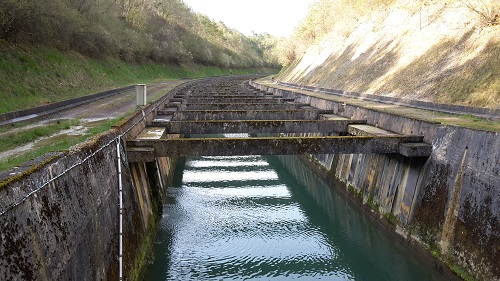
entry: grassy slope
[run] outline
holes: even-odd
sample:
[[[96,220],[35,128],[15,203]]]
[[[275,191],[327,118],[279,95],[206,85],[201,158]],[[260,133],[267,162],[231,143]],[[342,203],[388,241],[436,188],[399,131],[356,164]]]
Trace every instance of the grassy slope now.
[[[256,73],[257,69],[239,70],[231,70],[200,66],[190,66],[186,67],[167,65],[160,65],[151,63],[135,64],[126,63],[117,59],[93,60],[76,53],[65,53],[52,49],[41,47],[10,46],[0,40],[0,101],[0,113],[13,111],[63,100],[122,86],[138,83],[147,83],[169,79],[189,78],[244,73]]]
[[[12,46],[0,40],[0,101],[0,114],[68,99],[127,85],[184,78],[193,78],[233,74],[258,73],[264,69],[249,69],[237,70],[223,69],[198,65],[182,66],[147,63],[137,64],[126,63],[118,59],[94,60],[74,52],[62,52],[51,48],[27,46]],[[103,126],[90,130],[86,135],[70,139],[64,139],[60,141],[36,150],[0,161],[0,172],[51,151],[65,150],[71,146],[84,141],[90,136],[107,130],[117,120],[111,120]],[[61,123],[50,124],[16,133],[10,138],[0,139],[0,151],[5,151],[55,133],[73,124],[68,123],[76,120],[72,120]],[[278,71],[265,69],[267,71]]]
[[[455,1],[431,4],[422,8],[417,2],[399,1],[389,9],[373,12],[370,17],[359,21],[357,26],[350,32],[346,33],[341,24],[325,40],[320,46],[311,46],[302,59],[280,73],[280,79],[297,83],[315,85],[345,90],[397,96],[439,102],[496,108],[500,107],[500,25],[484,26],[477,14]]]

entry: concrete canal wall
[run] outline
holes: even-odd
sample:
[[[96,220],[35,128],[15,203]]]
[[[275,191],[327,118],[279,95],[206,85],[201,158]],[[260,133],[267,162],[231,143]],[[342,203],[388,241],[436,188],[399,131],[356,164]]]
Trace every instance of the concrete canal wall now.
[[[162,157],[147,163],[128,163],[121,140],[131,140],[140,134],[166,100],[182,90],[183,84],[158,101],[147,106],[103,135],[98,136],[67,152],[49,154],[30,163],[20,172],[0,181],[0,280],[118,280],[119,203],[118,164],[122,169],[122,183],[124,203],[124,275],[127,280],[135,280],[140,274],[141,265],[145,263],[156,219],[161,209],[161,199],[173,173],[174,159]],[[484,280],[500,280],[500,175],[500,137],[498,133],[474,130],[426,122],[285,90],[268,88],[254,83],[256,87],[266,91],[352,119],[366,119],[368,124],[402,134],[423,135],[426,142],[433,145],[432,156],[424,158],[407,158],[401,155],[347,154],[315,155],[311,158],[335,181],[343,184],[343,189],[359,199],[365,207],[376,209],[381,216],[398,223],[396,231],[410,240],[426,245],[430,251],[441,252],[443,257],[463,266]]]
[[[138,111],[135,115],[104,134],[96,137],[64,153],[50,154],[29,163],[23,172],[11,176],[0,181],[0,280],[118,280],[119,270],[119,196],[118,165],[122,168],[123,209],[123,272],[124,280],[135,280],[139,276],[142,267],[145,263],[156,220],[161,211],[161,198],[173,175],[175,159],[167,158],[158,158],[155,162],[145,163],[127,163],[122,141],[119,150],[117,144],[122,139],[134,138],[143,129],[153,116],[159,105],[165,103],[164,98]],[[123,160],[118,164],[118,152]],[[168,95],[175,94],[175,90]]]
[[[334,114],[353,119],[366,119],[368,124],[401,134],[416,135],[423,135],[425,142],[432,144],[433,150],[429,158],[407,158],[400,155],[360,154],[343,154],[317,155],[311,156],[336,182],[340,182],[354,196],[361,197],[364,203],[379,212],[383,216],[399,225],[397,231],[401,234],[424,245],[432,252],[436,253],[440,252],[443,259],[466,268],[481,280],[500,280],[500,135],[497,133],[431,123],[311,96],[295,91],[274,88],[250,82],[255,87],[285,98],[293,98],[296,102],[307,103],[320,109],[331,110]]]

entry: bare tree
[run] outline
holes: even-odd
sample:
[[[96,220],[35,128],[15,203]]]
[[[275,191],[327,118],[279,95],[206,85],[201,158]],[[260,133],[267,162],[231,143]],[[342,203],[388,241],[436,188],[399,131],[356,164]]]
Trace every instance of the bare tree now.
[[[461,2],[468,8],[474,12],[479,15],[484,24],[489,26],[496,25],[500,24],[500,3],[496,0],[461,0]]]

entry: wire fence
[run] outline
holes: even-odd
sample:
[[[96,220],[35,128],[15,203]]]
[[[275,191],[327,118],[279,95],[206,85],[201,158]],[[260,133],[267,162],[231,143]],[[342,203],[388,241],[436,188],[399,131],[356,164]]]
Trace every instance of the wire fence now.
[[[162,104],[171,96],[177,91],[175,89],[159,100],[154,105],[149,107],[148,113],[142,110],[142,117],[135,121],[133,124],[129,125],[129,128],[93,152],[81,160],[74,164],[69,167],[62,172],[43,183],[28,193],[18,201],[8,206],[3,210],[0,211],[0,217],[1,217],[18,206],[20,205],[33,195],[37,193],[46,187],[50,184],[63,176],[67,173],[75,168],[80,166],[85,163],[90,159],[103,150],[108,147],[116,141],[120,142],[120,145],[123,151],[125,151],[125,146],[123,142],[123,136],[130,132],[134,128],[141,122],[145,120],[147,116],[151,114]],[[126,158],[122,158],[122,162],[127,161]]]

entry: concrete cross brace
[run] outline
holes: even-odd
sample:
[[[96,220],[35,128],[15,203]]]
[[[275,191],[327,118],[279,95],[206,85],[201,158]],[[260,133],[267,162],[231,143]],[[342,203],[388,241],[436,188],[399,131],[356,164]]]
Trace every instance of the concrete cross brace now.
[[[128,150],[128,162],[141,161],[137,159],[145,160],[144,153],[140,149],[149,148],[154,149],[154,157],[181,156],[217,156],[240,155],[289,155],[312,154],[339,154],[400,153],[400,144],[410,142],[421,142],[424,137],[418,136],[404,136],[396,137],[392,136],[382,137],[351,136],[345,137],[288,137],[278,138],[274,137],[268,138],[205,138],[173,139],[151,140],[133,140],[127,142]]]
[[[298,109],[299,107],[305,105],[299,104],[295,104],[273,103],[224,103],[192,103],[180,106],[179,109],[182,110],[217,110],[232,109],[236,108],[240,110],[289,110]]]
[[[189,98],[185,99],[183,103],[192,104],[202,103],[203,104],[208,103],[212,104],[225,103],[247,103],[251,104],[258,103],[282,103],[289,102],[289,100],[285,100],[280,98],[267,98],[261,97],[263,98],[244,96],[233,96],[229,97],[223,97],[201,98]]]
[[[316,109],[279,110],[191,110],[175,111],[175,109],[167,109],[163,111],[158,111],[158,115],[167,115],[174,114],[174,120],[180,121],[191,120],[302,120],[314,120],[318,119],[319,114],[331,113],[331,111],[320,110]]]
[[[343,120],[244,120],[238,121],[234,120],[230,121],[224,120],[188,121],[179,121],[153,120],[150,126],[161,127],[165,127],[167,133],[174,134],[214,134],[237,133],[327,133],[332,133],[347,132],[348,125],[355,124],[366,124],[366,120],[352,120],[347,119]]]
[[[210,93],[194,95],[176,95],[173,97],[178,98],[228,98],[236,98],[240,97],[245,98],[265,98],[263,97],[268,96],[261,92],[262,93]]]

